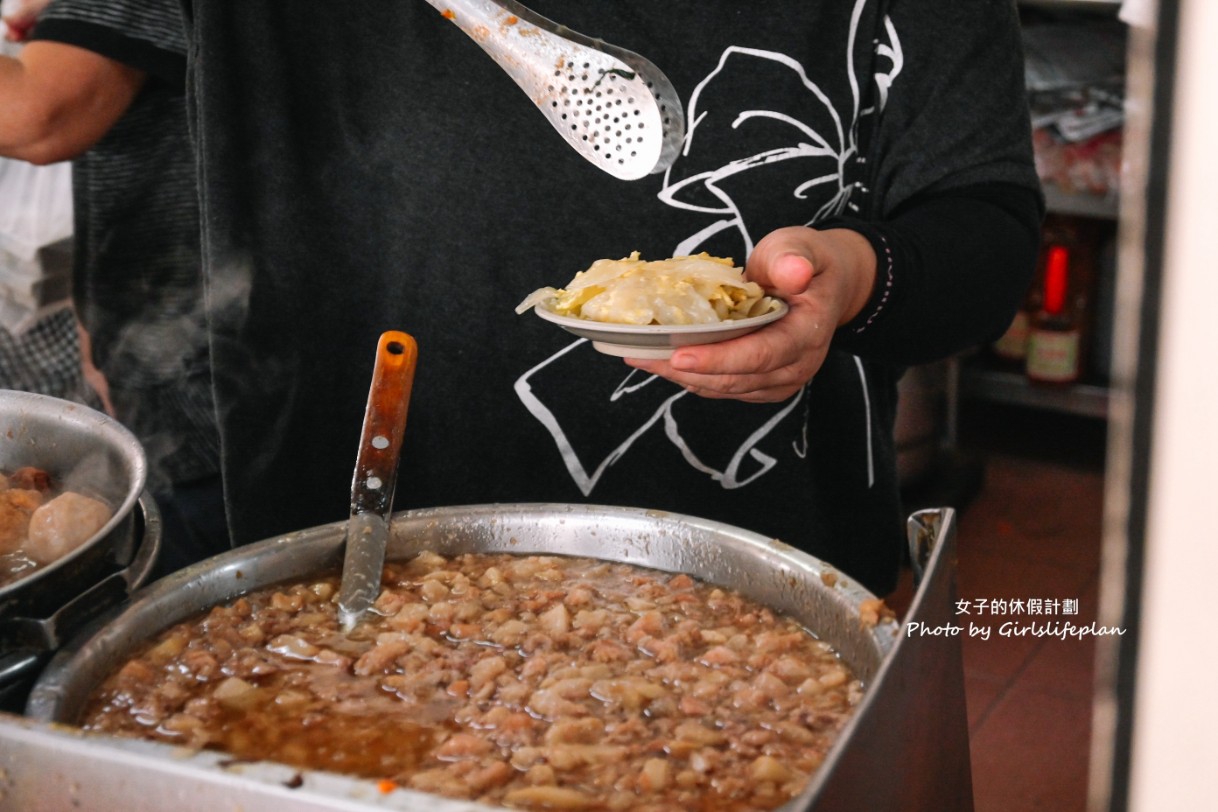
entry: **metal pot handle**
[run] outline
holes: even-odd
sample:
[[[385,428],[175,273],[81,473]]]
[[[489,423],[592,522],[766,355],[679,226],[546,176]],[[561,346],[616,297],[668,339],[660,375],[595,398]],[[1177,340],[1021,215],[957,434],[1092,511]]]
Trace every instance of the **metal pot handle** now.
[[[906,527],[911,566],[915,585],[920,584],[931,559],[942,536],[944,526],[952,521],[954,511],[950,508],[934,508],[917,511],[908,517]]]
[[[146,490],[139,499],[140,519],[143,524],[142,540],[130,564],[122,570],[112,573],[66,603],[46,618],[11,617],[0,623],[0,642],[4,647],[24,650],[23,655],[29,651],[52,651],[64,643],[63,632],[75,633],[97,613],[99,607],[110,607],[120,602],[145,583],[152,571],[160,549],[162,526],[161,514],[153,497]]]
[[[142,521],[142,530],[139,547],[129,565],[120,573],[126,580],[128,593],[132,593],[148,582],[159,557],[163,534],[163,520],[159,506],[151,494],[145,489],[138,502],[140,510],[138,516]]]

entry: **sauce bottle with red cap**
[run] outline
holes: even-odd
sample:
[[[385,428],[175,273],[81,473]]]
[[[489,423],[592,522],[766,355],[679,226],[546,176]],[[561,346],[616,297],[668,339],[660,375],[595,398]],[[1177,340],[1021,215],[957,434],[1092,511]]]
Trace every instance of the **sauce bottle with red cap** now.
[[[1079,379],[1081,370],[1082,340],[1081,319],[1071,303],[1071,250],[1066,244],[1052,244],[1047,247],[1040,308],[1033,318],[1028,337],[1025,373],[1032,382],[1060,385],[1073,383]]]

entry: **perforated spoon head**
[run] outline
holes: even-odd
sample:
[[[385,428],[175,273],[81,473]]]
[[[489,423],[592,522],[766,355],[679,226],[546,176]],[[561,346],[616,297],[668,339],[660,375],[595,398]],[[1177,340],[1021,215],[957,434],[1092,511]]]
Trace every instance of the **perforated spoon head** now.
[[[584,158],[615,177],[631,181],[667,169],[675,160],[684,137],[684,115],[677,93],[669,80],[654,64],[636,53],[571,31],[510,0],[427,0],[470,37],[517,83],[565,140]]]

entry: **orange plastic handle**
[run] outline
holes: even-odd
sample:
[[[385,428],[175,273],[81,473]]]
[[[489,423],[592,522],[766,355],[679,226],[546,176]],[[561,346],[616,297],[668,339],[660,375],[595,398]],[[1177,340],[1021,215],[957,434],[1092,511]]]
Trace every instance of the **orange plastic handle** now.
[[[366,408],[352,489],[352,513],[371,511],[387,516],[391,510],[401,448],[417,362],[417,344],[411,335],[398,331],[387,331],[379,338],[373,375]]]

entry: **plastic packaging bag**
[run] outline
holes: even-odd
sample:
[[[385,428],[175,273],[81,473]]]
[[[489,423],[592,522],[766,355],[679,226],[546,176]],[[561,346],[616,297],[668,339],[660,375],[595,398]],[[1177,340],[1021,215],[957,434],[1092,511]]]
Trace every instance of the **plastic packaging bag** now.
[[[72,236],[73,220],[71,177],[71,163],[66,161],[46,166],[37,166],[20,160],[0,159],[0,249],[22,260],[35,260],[39,249]]]
[[[1,0],[0,5],[0,36],[14,42],[24,41],[41,12],[48,4],[49,0]]]
[[[40,167],[13,159],[0,159],[0,325],[16,335],[37,321],[40,316],[62,305],[70,299],[71,283],[73,216],[70,161]]]

